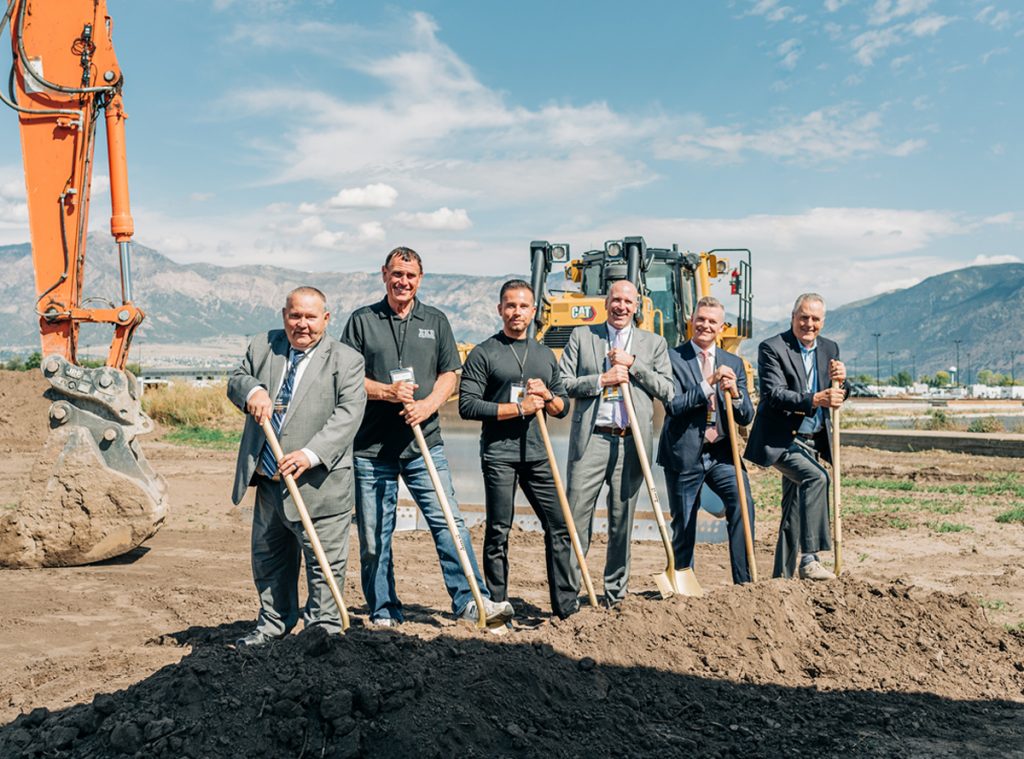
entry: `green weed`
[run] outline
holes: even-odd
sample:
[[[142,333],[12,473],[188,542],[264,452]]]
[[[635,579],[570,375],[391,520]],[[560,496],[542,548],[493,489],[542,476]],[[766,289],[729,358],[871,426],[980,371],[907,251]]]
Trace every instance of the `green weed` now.
[[[925,523],[927,527],[935,532],[942,534],[947,533],[969,532],[974,530],[968,525],[960,523],[942,522],[933,521]]]
[[[1006,601],[995,599],[987,599],[979,597],[978,603],[981,608],[998,611],[1005,609],[1008,605]]]
[[[874,478],[845,478],[841,481],[844,487],[902,491],[909,491],[915,489],[915,482],[908,480],[876,479]]]
[[[911,523],[906,520],[897,518],[889,519],[889,526],[896,529],[903,530],[909,529],[911,527]]]
[[[963,504],[959,503],[951,503],[932,500],[920,501],[918,507],[922,510],[937,514],[946,515],[958,513],[962,512],[964,508]]]
[[[230,430],[226,431],[204,427],[179,427],[166,434],[164,440],[173,444],[220,450],[227,450],[235,448],[239,445],[241,434],[239,430]]]
[[[1019,504],[1009,510],[996,516],[994,521],[1001,523],[1017,523],[1024,524],[1024,504]]]

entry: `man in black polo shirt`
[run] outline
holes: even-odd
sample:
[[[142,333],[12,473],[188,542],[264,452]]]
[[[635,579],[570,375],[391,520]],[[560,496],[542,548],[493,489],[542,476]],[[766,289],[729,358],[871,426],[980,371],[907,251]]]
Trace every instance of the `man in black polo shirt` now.
[[[485,576],[493,599],[507,600],[508,572],[508,534],[513,521],[515,486],[518,482],[543,526],[545,537],[545,550],[550,597],[554,613],[563,619],[579,610],[571,564],[572,548],[568,529],[559,506],[554,480],[535,416],[541,410],[561,418],[569,411],[568,399],[554,355],[548,347],[527,337],[527,330],[536,310],[532,288],[523,280],[511,280],[502,285],[498,310],[503,322],[503,330],[475,347],[467,358],[460,383],[459,408],[462,418],[482,421],[481,452],[487,519],[483,552]]]
[[[512,605],[492,603],[482,581],[470,539],[454,495],[448,463],[444,451],[437,410],[454,392],[461,362],[449,323],[443,312],[420,303],[416,296],[423,274],[420,256],[410,248],[400,247],[389,252],[381,272],[387,293],[382,301],[354,311],[340,339],[364,355],[368,403],[354,446],[357,514],[362,587],[373,625],[391,626],[404,620],[395,585],[392,549],[400,475],[432,532],[443,576],[456,616],[474,620],[479,615],[424,461],[413,436],[412,425],[420,424],[432,459],[441,480],[483,596],[487,618],[508,621],[513,615]]]

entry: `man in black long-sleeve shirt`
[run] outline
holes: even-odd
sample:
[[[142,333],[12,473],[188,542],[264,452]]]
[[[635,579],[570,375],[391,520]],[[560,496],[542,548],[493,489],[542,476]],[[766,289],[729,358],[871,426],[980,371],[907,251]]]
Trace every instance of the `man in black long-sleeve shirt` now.
[[[506,601],[508,576],[508,534],[513,521],[515,486],[518,482],[544,528],[546,562],[553,613],[564,618],[578,611],[577,592],[573,582],[571,564],[572,547],[568,530],[558,503],[553,477],[535,415],[540,411],[562,418],[568,411],[568,399],[554,355],[548,347],[527,337],[527,329],[535,314],[534,294],[526,281],[512,279],[502,286],[498,311],[503,321],[503,330],[475,347],[467,358],[460,383],[459,410],[464,419],[482,420],[481,453],[487,520],[483,550],[484,576],[494,601]]]

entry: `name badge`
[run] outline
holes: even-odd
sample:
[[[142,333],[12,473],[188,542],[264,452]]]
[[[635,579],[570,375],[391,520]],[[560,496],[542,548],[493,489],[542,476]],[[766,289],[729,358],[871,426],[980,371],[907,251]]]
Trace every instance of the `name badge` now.
[[[406,382],[415,383],[414,376],[414,371],[413,367],[404,367],[390,370],[391,383]]]
[[[709,408],[706,415],[706,426],[715,426],[717,422],[717,411]]]
[[[520,403],[525,396],[525,386],[517,383],[511,385],[510,389],[509,400],[510,403]]]
[[[617,402],[623,400],[623,393],[620,385],[613,385],[603,388],[602,395],[602,400],[609,402]]]

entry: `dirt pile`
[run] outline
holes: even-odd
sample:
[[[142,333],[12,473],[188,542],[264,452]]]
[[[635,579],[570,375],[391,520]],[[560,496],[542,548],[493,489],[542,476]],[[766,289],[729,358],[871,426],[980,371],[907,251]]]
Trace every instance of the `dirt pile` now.
[[[615,612],[585,611],[566,621],[553,620],[498,636],[479,634],[445,620],[410,624],[391,632],[355,628],[343,639],[311,630],[253,652],[234,652],[225,645],[244,628],[241,624],[191,629],[152,643],[193,646],[189,656],[129,688],[55,714],[37,708],[0,730],[0,755],[7,756],[412,756],[521,756],[776,755],[787,753],[936,756],[1021,754],[1024,741],[1024,637],[991,627],[971,598],[921,593],[900,583],[877,587],[850,580],[822,585],[777,581],[717,592],[702,600],[631,598]]]
[[[45,442],[49,429],[48,410],[51,402],[42,396],[49,385],[38,370],[22,371],[12,371],[0,370],[0,453],[21,452],[35,452]]]

